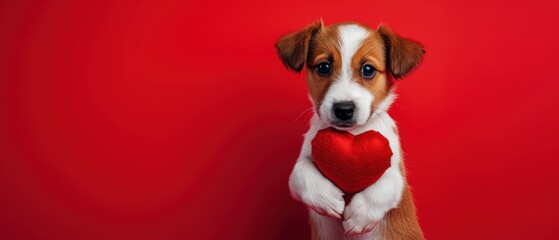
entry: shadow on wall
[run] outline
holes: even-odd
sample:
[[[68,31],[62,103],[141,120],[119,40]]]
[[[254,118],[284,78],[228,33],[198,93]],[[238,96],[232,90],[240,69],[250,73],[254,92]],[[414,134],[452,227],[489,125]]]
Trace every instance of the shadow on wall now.
[[[237,87],[245,93],[223,101],[223,108],[239,110],[225,113],[220,117],[228,123],[209,127],[207,135],[212,136],[213,148],[202,150],[211,153],[201,175],[204,188],[198,190],[199,198],[192,200],[191,207],[185,210],[189,216],[200,216],[192,226],[196,226],[195,233],[204,228],[204,237],[213,238],[227,233],[227,239],[310,239],[310,232],[306,207],[291,198],[288,188],[288,177],[297,158],[306,128],[310,112],[301,114],[306,107],[310,107],[310,102],[301,107],[301,100],[291,96],[294,92],[287,92],[285,88],[253,91]],[[298,82],[301,91],[305,90],[303,83]]]

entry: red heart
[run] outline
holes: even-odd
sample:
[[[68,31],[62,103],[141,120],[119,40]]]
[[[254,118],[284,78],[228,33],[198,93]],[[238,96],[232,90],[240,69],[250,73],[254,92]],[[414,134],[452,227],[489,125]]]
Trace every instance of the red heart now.
[[[382,175],[391,165],[390,161],[392,154],[388,141],[383,135],[378,132],[371,130],[355,136],[348,132],[344,131],[339,131],[332,128],[328,128],[320,130],[312,141],[312,154],[314,162],[320,171],[346,194],[351,195],[361,191],[378,180]]]

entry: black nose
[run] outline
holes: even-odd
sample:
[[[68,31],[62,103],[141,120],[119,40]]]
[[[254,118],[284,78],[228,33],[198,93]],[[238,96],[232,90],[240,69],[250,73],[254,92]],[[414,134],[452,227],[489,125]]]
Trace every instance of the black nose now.
[[[333,109],[335,117],[340,120],[345,121],[352,119],[354,113],[355,105],[353,101],[346,101],[344,102],[338,102],[333,104]]]

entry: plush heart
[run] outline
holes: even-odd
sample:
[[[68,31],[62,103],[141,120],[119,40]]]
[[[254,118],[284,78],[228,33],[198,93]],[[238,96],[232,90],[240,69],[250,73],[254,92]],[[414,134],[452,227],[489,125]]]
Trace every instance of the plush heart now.
[[[314,162],[322,174],[328,178],[346,194],[351,195],[361,191],[378,180],[382,175],[391,165],[390,161],[392,154],[388,141],[381,133],[374,131],[368,131],[355,136],[348,132],[344,131],[339,131],[332,128],[328,128],[320,130],[312,141],[312,154]]]

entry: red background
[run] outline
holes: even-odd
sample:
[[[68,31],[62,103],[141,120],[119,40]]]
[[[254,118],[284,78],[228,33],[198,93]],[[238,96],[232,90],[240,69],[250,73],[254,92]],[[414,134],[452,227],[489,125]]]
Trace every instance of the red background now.
[[[159,1],[155,3],[136,1],[115,1],[83,3],[1,1],[0,10],[0,239],[307,239],[309,235],[305,207],[288,196],[287,179],[299,150],[307,125],[309,104],[303,75],[287,72],[275,55],[273,44],[281,35],[301,28],[322,17],[326,24],[352,20],[375,26],[383,21],[398,33],[422,41],[428,50],[423,64],[414,74],[398,83],[399,98],[390,113],[398,122],[421,224],[428,239],[559,239],[559,208],[557,138],[559,131],[558,30],[557,1],[380,1],[244,1]]]

